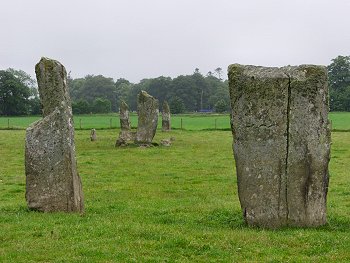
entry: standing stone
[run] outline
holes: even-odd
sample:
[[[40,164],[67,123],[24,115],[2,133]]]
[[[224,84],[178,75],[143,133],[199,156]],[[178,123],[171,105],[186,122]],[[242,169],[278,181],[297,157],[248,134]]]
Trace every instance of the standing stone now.
[[[328,185],[328,165],[330,157],[330,133],[328,117],[328,97],[327,74],[325,67],[310,65],[305,65],[294,67],[273,68],[250,66],[244,66],[235,64],[230,66],[228,70],[232,113],[231,122],[234,141],[233,148],[236,165],[239,197],[245,221],[250,225],[274,228],[285,226],[318,226],[326,223],[326,200]]]
[[[91,141],[96,141],[97,139],[96,130],[95,129],[91,129],[90,138]]]
[[[137,107],[138,113],[138,124],[136,136],[135,143],[140,144],[151,144],[156,132],[158,122],[159,106],[158,100],[153,97],[146,92],[142,90],[138,95],[138,103]]]
[[[129,109],[127,104],[123,101],[121,101],[120,108],[119,107],[120,119],[120,126],[121,128],[118,139],[116,141],[115,146],[118,147],[122,146],[126,146],[128,145],[128,141],[133,140],[135,137],[135,132],[131,132],[131,126],[129,114]]]
[[[120,124],[121,130],[119,136],[119,138],[125,140],[125,141],[130,140],[132,139],[131,128],[131,126],[129,114],[129,109],[127,104],[123,101],[121,101],[119,112],[120,112]]]
[[[30,209],[48,212],[62,211],[63,212],[83,212],[84,208],[82,187],[81,180],[78,174],[77,169],[75,153],[74,132],[71,104],[67,86],[66,73],[64,66],[57,61],[46,58],[42,58],[39,63],[35,66],[35,70],[38,83],[40,99],[43,107],[43,119],[32,124],[26,131],[25,158],[26,186],[26,200]]]
[[[162,118],[162,130],[163,132],[170,131],[171,129],[171,125],[170,118],[171,118],[169,105],[168,105],[167,101],[164,101],[163,105]]]

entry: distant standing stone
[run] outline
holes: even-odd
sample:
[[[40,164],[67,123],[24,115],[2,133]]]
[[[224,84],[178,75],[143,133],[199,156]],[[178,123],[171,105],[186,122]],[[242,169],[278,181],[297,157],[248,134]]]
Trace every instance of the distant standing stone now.
[[[170,108],[167,102],[168,101],[164,101],[163,105],[162,116],[162,130],[163,132],[170,131],[171,129],[171,123],[170,118],[171,120]]]
[[[160,142],[160,144],[167,147],[171,146],[172,140],[170,139],[162,139]]]
[[[136,136],[135,143],[140,144],[151,144],[156,132],[158,122],[159,108],[159,104],[158,100],[153,97],[146,92],[145,91],[141,91],[138,96],[138,102],[137,106],[138,114],[138,124]]]
[[[75,155],[74,130],[71,105],[67,84],[67,75],[64,66],[57,61],[43,57],[35,67],[38,84],[40,99],[43,106],[43,119],[32,124],[26,131],[25,161],[26,183],[26,200],[30,209],[48,212],[62,211],[63,212],[84,212],[84,206],[81,180],[78,174]]]
[[[328,115],[328,97],[327,72],[325,67],[310,65],[305,65],[294,67],[273,68],[250,66],[244,66],[236,64],[230,66],[228,71],[232,111],[231,122],[234,141],[233,146],[237,175],[239,197],[245,220],[250,225],[274,228],[282,226],[318,226],[326,223],[326,200],[328,185],[328,165],[330,157],[330,133]]]
[[[96,130],[95,129],[91,129],[90,137],[91,141],[96,141],[97,139]]]

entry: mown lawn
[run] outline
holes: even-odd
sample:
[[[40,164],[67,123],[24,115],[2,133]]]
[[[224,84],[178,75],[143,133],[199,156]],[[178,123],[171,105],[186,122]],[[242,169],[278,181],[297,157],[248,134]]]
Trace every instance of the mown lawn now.
[[[56,213],[51,214],[28,211],[25,204],[24,145],[24,131],[0,131],[0,262],[176,262],[330,262],[350,262],[350,256],[350,132],[336,132],[332,134],[332,154],[328,209],[328,225],[314,229],[295,229],[269,230],[249,228],[243,224],[238,197],[231,144],[231,131],[184,131],[176,130],[169,133],[158,132],[155,141],[172,136],[176,138],[171,148],[157,147],[147,149],[131,148],[113,148],[118,130],[97,130],[98,142],[89,142],[89,130],[76,131],[76,139],[78,167],[83,183],[86,210],[84,215]]]
[[[230,129],[230,123],[229,114],[185,114],[181,115],[172,115],[172,127],[179,130],[181,127],[186,130],[203,130],[208,129],[212,130],[219,129]],[[104,114],[100,115],[96,114],[92,115],[78,115],[74,116],[75,129],[101,129],[118,128],[120,127],[118,114],[114,113],[115,114]],[[25,129],[33,122],[41,118],[40,116],[29,116],[27,117],[0,117],[0,129]],[[350,131],[350,112],[330,112],[329,117],[332,122],[332,129],[340,131]],[[134,112],[131,116],[131,123],[133,127],[137,127],[137,116]],[[161,116],[159,116],[159,128],[161,125]],[[182,121],[182,127],[181,124],[181,119]]]

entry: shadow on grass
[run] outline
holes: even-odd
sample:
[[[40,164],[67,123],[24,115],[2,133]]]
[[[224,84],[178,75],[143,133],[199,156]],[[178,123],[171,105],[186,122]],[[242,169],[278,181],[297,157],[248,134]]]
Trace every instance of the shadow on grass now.
[[[253,226],[248,226],[244,221],[241,211],[232,209],[233,210],[223,209],[214,209],[196,223],[209,227],[219,228],[242,229],[247,229],[259,231],[272,231],[277,232],[292,231],[298,231],[301,229],[313,231],[334,232],[349,232],[350,226],[350,218],[342,216],[328,216],[328,221],[326,225],[317,227],[292,227],[288,226],[277,229],[270,229],[261,227]]]

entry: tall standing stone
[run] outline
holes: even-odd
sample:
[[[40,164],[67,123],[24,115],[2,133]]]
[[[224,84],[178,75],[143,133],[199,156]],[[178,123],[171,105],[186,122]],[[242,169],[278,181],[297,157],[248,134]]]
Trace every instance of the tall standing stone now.
[[[310,65],[305,65],[294,67],[270,68],[233,64],[228,69],[232,115],[233,148],[236,165],[239,197],[245,220],[250,225],[254,225],[273,228],[287,225],[294,226],[318,226],[326,223],[326,200],[328,185],[328,165],[330,157],[330,133],[328,117],[328,97],[327,74],[325,67]]]
[[[171,120],[170,108],[167,102],[168,101],[164,101],[163,105],[162,116],[162,130],[163,132],[170,131],[171,129],[171,125],[170,118]]]
[[[123,138],[125,140],[130,140],[132,136],[131,135],[131,126],[129,113],[129,109],[127,104],[123,101],[121,101],[119,112],[120,112],[120,125],[121,129],[120,133],[119,138]]]
[[[67,75],[64,66],[57,61],[46,58],[41,58],[40,62],[35,66],[35,70],[37,78],[41,103],[43,107],[43,119],[32,124],[26,131],[25,158],[26,186],[26,200],[30,209],[48,212],[60,211],[65,212],[83,212],[84,208],[82,187],[81,180],[78,174],[77,169],[75,153],[74,132],[71,104],[67,84]]]
[[[137,107],[138,113],[138,124],[135,142],[138,144],[150,144],[155,136],[156,131],[158,122],[159,108],[159,104],[158,100],[153,97],[146,92],[142,90],[138,95]]]

